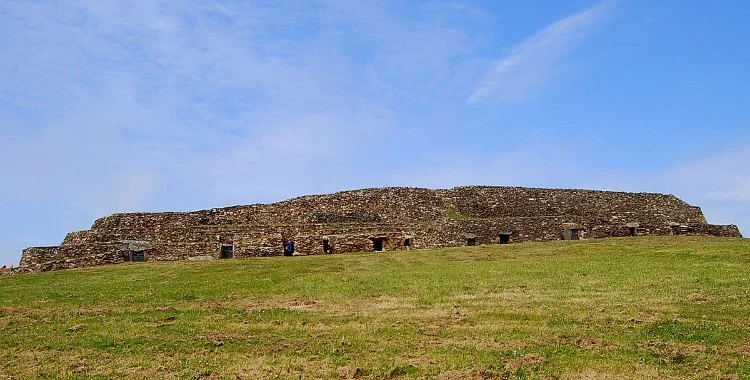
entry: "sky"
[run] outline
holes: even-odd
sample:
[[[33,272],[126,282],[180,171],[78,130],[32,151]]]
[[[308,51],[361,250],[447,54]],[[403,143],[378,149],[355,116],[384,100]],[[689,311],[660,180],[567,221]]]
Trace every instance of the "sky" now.
[[[702,209],[711,224],[737,224],[745,236],[750,234],[750,6],[748,1],[503,1],[365,1],[343,0],[279,1],[42,0],[0,2],[0,236],[0,264],[17,265],[23,247],[58,245],[67,232],[89,229],[95,219],[120,211],[184,211],[243,204],[275,202],[296,196],[370,187],[397,186],[445,188],[462,185],[502,185],[670,193]]]

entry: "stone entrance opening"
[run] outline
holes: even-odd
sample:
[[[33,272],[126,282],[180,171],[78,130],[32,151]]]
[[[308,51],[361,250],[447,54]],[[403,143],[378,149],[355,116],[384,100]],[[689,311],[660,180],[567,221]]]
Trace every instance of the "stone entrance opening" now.
[[[327,254],[332,253],[332,249],[329,238],[326,236],[324,236],[322,240],[322,245],[324,253],[326,253]]]
[[[688,226],[689,225],[683,225],[679,223],[671,222],[668,225],[669,231],[669,235],[682,235],[687,234],[690,230]]]
[[[376,237],[371,237],[372,242],[373,246],[373,251],[375,252],[379,252],[384,250],[384,241],[388,240],[388,238],[384,236],[380,236]]]
[[[369,238],[372,242],[373,246],[373,251],[376,252],[384,251],[384,241],[388,240],[388,236],[374,236]]]
[[[503,232],[499,234],[499,243],[502,244],[508,244],[510,243],[510,239],[511,233],[509,232]]]
[[[220,258],[223,259],[229,259],[233,258],[233,246],[231,245],[222,245],[221,250]]]
[[[145,241],[130,240],[126,240],[122,242],[121,250],[123,251],[123,256],[124,261],[141,262],[146,262],[146,251],[154,249],[149,242]]]
[[[626,227],[628,227],[629,236],[637,236],[637,228],[639,227],[639,223],[637,222],[630,222],[626,224]]]
[[[410,249],[412,245],[412,241],[413,237],[409,236],[406,236],[404,239],[404,240],[403,244],[406,249]]]
[[[579,240],[580,236],[580,229],[581,225],[577,223],[563,223],[563,231],[562,236],[564,240]]]
[[[131,253],[131,261],[134,262],[145,262],[145,255],[144,251],[135,251]]]
[[[475,246],[477,243],[477,235],[468,233],[464,234],[464,236],[466,239],[466,245],[469,246]]]
[[[690,234],[691,230],[691,229],[688,225],[684,225],[676,223],[670,223],[670,235],[685,235]]]

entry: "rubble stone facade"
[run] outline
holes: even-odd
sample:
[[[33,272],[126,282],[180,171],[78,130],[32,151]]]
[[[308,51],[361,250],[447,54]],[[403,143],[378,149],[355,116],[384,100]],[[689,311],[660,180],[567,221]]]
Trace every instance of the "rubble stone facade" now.
[[[20,270],[41,271],[119,263],[129,261],[160,261],[213,258],[218,259],[282,255],[285,241],[294,240],[296,254],[323,254],[323,237],[327,237],[332,253],[384,250],[426,249],[453,246],[646,235],[704,235],[741,237],[736,225],[712,225],[707,223],[700,208],[687,204],[673,195],[582,190],[509,187],[468,186],[449,189],[399,188],[382,188],[347,191],[332,194],[304,196],[272,204],[257,204],[188,212],[139,213],[119,213],[96,220],[90,230],[69,233],[60,246],[27,248],[21,253]]]

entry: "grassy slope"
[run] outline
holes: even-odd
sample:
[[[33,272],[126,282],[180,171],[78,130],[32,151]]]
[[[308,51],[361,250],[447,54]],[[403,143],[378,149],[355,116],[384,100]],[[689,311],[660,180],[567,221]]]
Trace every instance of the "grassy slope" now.
[[[438,250],[219,261],[133,264],[0,278],[0,375],[55,377],[212,377],[231,378],[364,376],[378,378],[392,376],[465,378],[469,376],[530,377],[718,378],[722,376],[750,378],[750,240],[710,238],[660,237],[469,247]]]

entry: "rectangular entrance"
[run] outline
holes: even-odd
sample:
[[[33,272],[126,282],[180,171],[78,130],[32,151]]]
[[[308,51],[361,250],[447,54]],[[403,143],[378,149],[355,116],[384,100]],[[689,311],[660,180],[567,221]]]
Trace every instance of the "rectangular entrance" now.
[[[233,258],[233,246],[229,245],[222,245],[220,258],[223,259],[229,259]]]
[[[373,251],[378,252],[383,251],[383,240],[379,239],[375,240],[373,240]]]
[[[510,242],[510,234],[506,234],[503,233],[499,234],[499,243],[502,244],[509,244]]]
[[[576,223],[564,223],[564,228],[562,232],[562,236],[563,240],[579,240],[580,236],[580,225]]]
[[[134,262],[145,262],[145,255],[144,251],[135,251],[131,253],[131,261]]]

